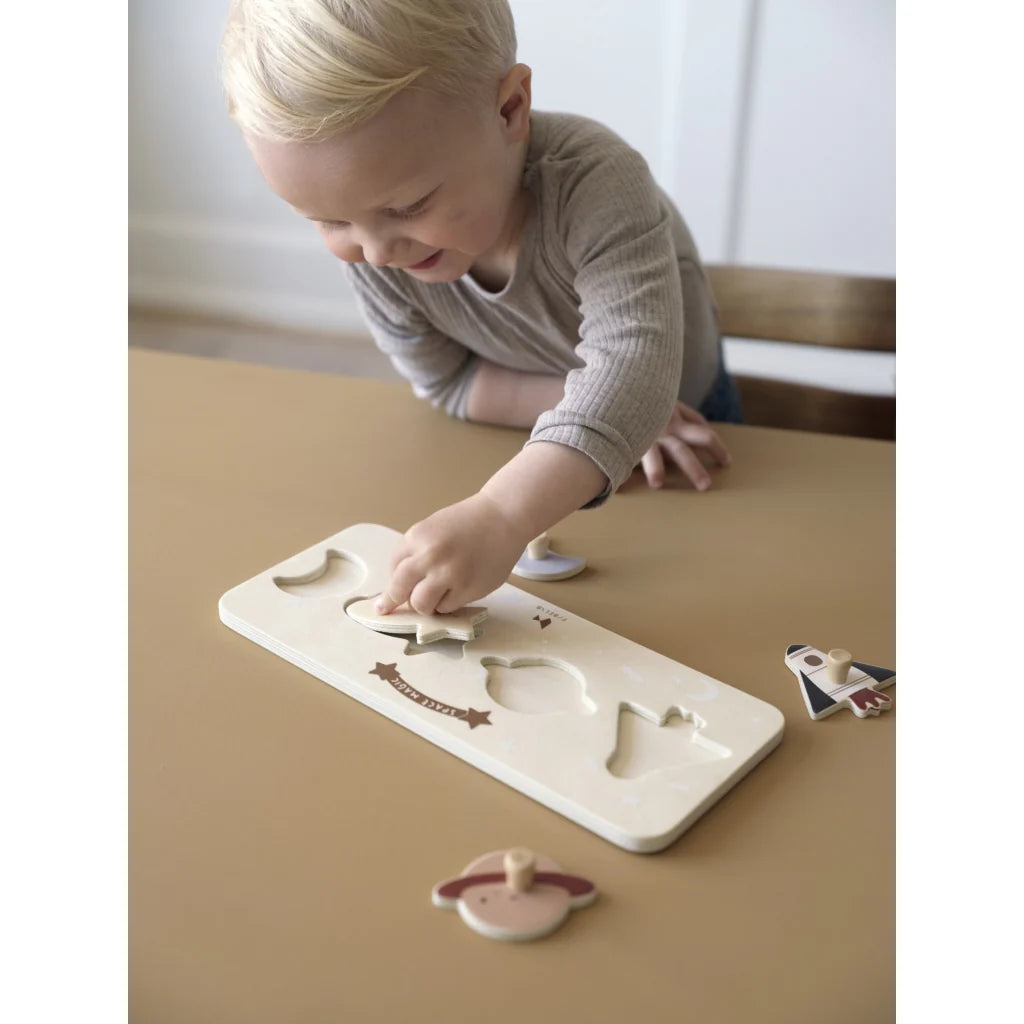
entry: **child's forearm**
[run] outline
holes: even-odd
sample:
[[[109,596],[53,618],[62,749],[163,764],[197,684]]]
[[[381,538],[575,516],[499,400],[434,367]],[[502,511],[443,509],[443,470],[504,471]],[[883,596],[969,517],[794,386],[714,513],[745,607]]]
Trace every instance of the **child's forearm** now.
[[[608,483],[605,475],[589,457],[576,449],[558,443],[538,441],[525,447],[488,480],[480,490],[480,495],[494,503],[506,521],[522,537],[531,540],[598,496]]]
[[[531,428],[542,413],[555,407],[562,398],[564,391],[564,378],[560,376],[527,373],[506,368],[484,360],[480,360],[471,385],[467,405],[467,415],[470,420],[510,427]]]

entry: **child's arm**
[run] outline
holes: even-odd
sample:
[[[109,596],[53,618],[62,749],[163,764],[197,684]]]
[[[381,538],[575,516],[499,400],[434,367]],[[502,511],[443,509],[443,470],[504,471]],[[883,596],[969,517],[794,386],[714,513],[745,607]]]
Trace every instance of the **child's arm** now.
[[[512,427],[531,428],[542,413],[554,408],[564,395],[564,377],[515,371],[480,359],[469,391],[467,413],[470,420]],[[650,487],[659,488],[664,483],[666,455],[678,467],[697,489],[702,491],[710,487],[711,479],[697,451],[705,451],[718,465],[727,466],[731,460],[725,445],[700,413],[681,402],[677,402],[664,429],[643,457],[641,464]]]
[[[467,418],[473,421],[511,427],[531,429],[540,414],[556,406],[564,394],[564,376],[521,372],[498,365],[480,358],[470,387],[466,409]]]
[[[407,600],[420,613],[450,612],[499,587],[507,578],[508,572],[529,541],[599,495],[608,481],[593,461],[578,450],[557,443],[537,442],[526,447],[489,479],[479,492],[422,520],[406,532],[393,558],[389,586],[378,602],[378,609],[386,615]]]
[[[415,395],[456,416],[464,405],[476,371],[478,359],[467,347],[435,328],[426,317],[401,290],[402,281],[369,264],[343,264],[343,269],[353,289],[359,308],[379,350],[386,355],[399,374],[409,382]]]
[[[385,615],[407,601],[419,613],[451,612],[500,586],[529,541],[601,494],[609,480],[590,458],[572,447],[542,441],[527,446],[489,479],[479,492],[420,521],[405,534],[393,558],[388,588],[377,604]],[[487,412],[490,421],[512,426],[529,426],[542,410],[557,403],[563,390],[561,378],[521,373],[481,361],[470,390],[469,405],[471,419]],[[699,413],[678,402],[662,435],[643,457],[644,470],[652,486],[660,486],[664,478],[664,449],[700,491],[708,488],[711,478],[690,446],[705,448],[720,465],[727,465],[730,458],[725,446]]]

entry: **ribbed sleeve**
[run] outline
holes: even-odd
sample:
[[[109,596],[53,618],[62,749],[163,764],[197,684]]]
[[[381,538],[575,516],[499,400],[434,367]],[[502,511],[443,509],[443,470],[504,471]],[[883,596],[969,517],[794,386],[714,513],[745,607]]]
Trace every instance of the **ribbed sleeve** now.
[[[477,360],[466,347],[433,327],[423,313],[410,304],[389,278],[389,273],[367,264],[346,264],[346,273],[353,286],[359,307],[377,346],[390,360],[396,371],[409,381],[417,397],[425,399],[456,417],[465,419],[469,393]]]
[[[585,364],[567,375],[564,398],[557,407],[539,417],[530,440],[559,442],[586,452],[609,478],[609,492],[624,481],[665,425],[676,400],[682,367],[683,309],[681,285],[669,218],[662,207],[646,164],[639,154],[624,148],[599,165],[586,167],[565,181],[560,205],[567,256],[576,268],[575,279],[582,317],[576,354]]]

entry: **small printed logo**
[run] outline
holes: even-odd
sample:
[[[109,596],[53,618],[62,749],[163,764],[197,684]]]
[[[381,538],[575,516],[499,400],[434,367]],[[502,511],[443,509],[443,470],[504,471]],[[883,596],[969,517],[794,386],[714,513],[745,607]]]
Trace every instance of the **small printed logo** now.
[[[542,630],[551,625],[554,620],[565,622],[569,621],[565,615],[561,614],[555,610],[541,605],[536,605],[535,610],[541,614],[533,616],[533,620],[538,622]]]
[[[447,716],[465,721],[471,730],[480,725],[493,725],[489,718],[490,710],[481,711],[471,708],[462,709],[435,700],[419,692],[404,680],[397,669],[397,663],[384,664],[378,662],[368,674],[375,675],[389,684],[404,696],[420,706]]]

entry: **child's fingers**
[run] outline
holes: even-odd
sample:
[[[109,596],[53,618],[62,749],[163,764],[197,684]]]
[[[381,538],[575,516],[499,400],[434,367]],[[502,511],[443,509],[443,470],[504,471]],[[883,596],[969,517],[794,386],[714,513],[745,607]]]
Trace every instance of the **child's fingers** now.
[[[375,603],[375,610],[382,615],[387,615],[392,613],[399,605],[403,603],[401,600],[395,600],[387,590],[379,595]]]
[[[677,402],[676,410],[685,421],[697,424],[707,425],[708,421],[698,410],[692,408],[681,402]]]
[[[680,438],[672,436],[667,436],[658,441],[661,445],[684,474],[698,490],[703,491],[710,487],[711,481],[709,474],[694,451]]]
[[[447,585],[426,578],[420,580],[411,591],[408,601],[413,610],[422,615],[431,615],[440,610],[439,605],[449,591]]]
[[[402,604],[408,601],[414,588],[422,578],[422,574],[417,571],[412,559],[406,558],[394,567],[387,587],[378,598],[375,605],[376,610],[381,614],[389,614]]]
[[[403,539],[391,557],[388,570],[390,577],[394,575],[400,565],[410,557],[412,551],[407,549],[407,542]]]
[[[642,457],[641,464],[650,487],[659,488],[663,485],[665,478],[665,470],[663,457],[657,442]]]
[[[706,424],[687,423],[682,425],[678,430],[675,436],[689,445],[706,449],[718,464],[722,466],[727,466],[731,464],[731,457],[724,444],[715,431]]]
[[[435,611],[439,614],[448,614],[457,611],[462,607],[464,603],[458,599],[454,591],[448,590],[438,602]]]
[[[717,462],[723,466],[731,465],[731,456],[724,444],[710,425],[707,419],[698,411],[681,402],[677,402],[676,411],[684,422],[704,427],[708,432],[706,441],[698,440],[682,435],[684,440],[691,444],[697,444],[708,449]]]

